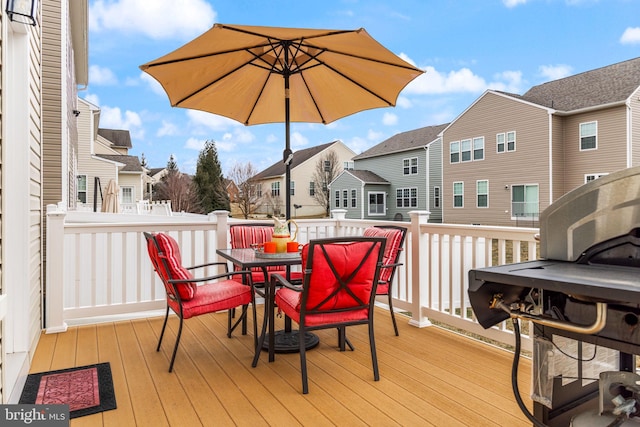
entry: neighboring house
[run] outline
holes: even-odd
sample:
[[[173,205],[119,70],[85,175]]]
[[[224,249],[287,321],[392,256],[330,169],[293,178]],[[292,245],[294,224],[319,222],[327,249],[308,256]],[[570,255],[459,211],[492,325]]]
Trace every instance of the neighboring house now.
[[[2,154],[0,226],[0,330],[2,334],[0,342],[0,398],[2,403],[16,403],[43,327],[43,300],[46,296],[44,247],[46,243],[45,207],[49,204],[60,204],[69,207],[75,202],[75,176],[77,155],[76,98],[77,85],[86,86],[88,82],[88,0],[41,0],[39,4],[34,26],[10,21],[3,1],[0,10],[0,50],[2,57],[0,71],[0,146]]]
[[[592,179],[625,168],[640,165],[640,57],[627,61],[535,86],[521,96],[488,90],[449,125],[442,133],[444,147],[443,182],[443,220],[448,223],[468,223],[494,225],[537,226],[538,214],[564,194]]]
[[[144,178],[144,192],[143,199],[146,200],[151,201],[155,200],[154,193],[154,186],[161,181],[161,180],[167,173],[166,167],[160,167],[158,168],[153,168],[147,169]]]
[[[96,158],[110,163],[117,168],[117,183],[120,189],[120,201],[123,212],[136,212],[135,206],[136,202],[143,199],[143,193],[146,174],[145,170],[142,166],[138,157],[128,155],[128,151],[132,146],[129,130],[124,130],[104,129],[100,128],[96,139],[94,156]],[[104,196],[108,181],[101,181],[102,193]]]
[[[291,216],[322,216],[326,214],[325,207],[320,205],[314,197],[313,192],[321,190],[316,187],[313,177],[321,160],[330,152],[334,152],[341,165],[349,162],[356,154],[340,140],[332,142],[294,152],[291,164]],[[252,179],[262,196],[262,203],[257,213],[276,215],[282,215],[286,212],[285,205],[285,166],[283,162],[279,161],[256,175]]]
[[[449,124],[442,124],[400,133],[382,142],[353,158],[353,170],[345,170],[330,184],[332,209],[347,209],[346,217],[352,219],[379,219],[405,221],[410,221],[408,213],[416,210],[431,211],[429,222],[441,222],[442,146],[439,134]]]

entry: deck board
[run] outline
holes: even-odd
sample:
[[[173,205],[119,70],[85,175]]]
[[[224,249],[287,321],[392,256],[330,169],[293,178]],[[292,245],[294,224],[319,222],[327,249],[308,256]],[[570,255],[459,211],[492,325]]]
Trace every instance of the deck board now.
[[[230,340],[226,335],[226,312],[186,320],[173,374],[167,371],[178,326],[177,317],[170,318],[160,353],[155,350],[163,318],[140,319],[73,327],[65,333],[42,335],[30,371],[36,372],[110,361],[118,409],[71,420],[72,427],[99,426],[220,426],[233,425],[253,427],[266,425],[433,426],[531,426],[516,404],[510,386],[512,353],[437,327],[419,328],[409,326],[406,317],[399,317],[400,337],[395,337],[387,310],[376,308],[376,340],[381,380],[374,382],[366,327],[350,327],[347,334],[357,350],[338,352],[336,330],[319,331],[320,345],[307,353],[310,394],[301,395],[299,354],[277,354],[275,363],[268,363],[268,354],[262,353],[257,368],[252,368],[253,348],[252,324],[244,337],[238,329]],[[532,408],[527,392],[530,388],[530,359],[521,359],[519,386],[525,402]]]

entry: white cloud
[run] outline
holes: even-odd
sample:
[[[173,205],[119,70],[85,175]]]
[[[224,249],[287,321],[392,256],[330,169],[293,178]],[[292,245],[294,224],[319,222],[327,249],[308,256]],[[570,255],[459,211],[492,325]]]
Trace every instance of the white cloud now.
[[[197,110],[187,110],[187,115],[189,119],[189,124],[196,127],[203,127],[209,130],[216,131],[224,131],[230,128],[235,127],[242,126],[239,122],[225,117]]]
[[[302,148],[306,147],[310,144],[309,143],[308,139],[298,132],[292,132],[290,142],[291,147],[294,148]]]
[[[141,72],[140,77],[141,80],[146,83],[153,92],[166,98],[168,96],[167,95],[160,83],[148,74],[143,72]]]
[[[387,126],[392,126],[398,123],[398,116],[392,113],[383,113],[383,116],[382,123]]]
[[[488,87],[494,89],[512,93],[519,93],[523,85],[522,76],[522,72],[518,71],[504,71],[493,76],[496,81],[489,83]]]
[[[407,93],[416,94],[430,94],[461,93],[466,92],[477,93],[481,92],[488,86],[484,79],[476,75],[469,69],[465,68],[447,73],[441,73],[431,66],[425,67],[426,73],[413,80],[405,89]]]
[[[527,0],[503,0],[503,4],[508,8],[512,8],[522,4],[526,4],[527,2]]]
[[[396,106],[401,108],[406,109],[411,108],[413,105],[413,103],[407,98],[403,96],[399,96],[396,103]]]
[[[141,139],[144,137],[144,131],[142,127],[142,122],[138,113],[127,110],[123,114],[119,107],[101,106],[100,125],[102,128],[115,129],[129,130],[130,134],[132,138]]]
[[[568,65],[562,64],[557,65],[543,65],[539,67],[539,71],[541,75],[550,81],[555,80],[569,76],[572,72],[572,67]]]
[[[114,1],[96,0],[91,7],[89,14],[90,27],[92,31],[119,31],[125,33],[140,33],[154,39],[166,39],[179,38],[187,40],[209,29],[216,20],[216,13],[205,0],[183,0],[179,1],[171,0],[118,0]]]
[[[94,94],[88,94],[82,98],[86,99],[85,100],[96,106],[99,106],[99,99],[98,95]]]
[[[368,149],[372,146],[371,142],[363,138],[359,137],[354,137],[348,141],[344,141],[346,145],[350,148],[357,154],[359,154]]]
[[[194,137],[190,138],[185,142],[184,147],[186,149],[200,151],[204,148],[204,145],[206,141],[207,140],[194,138],[192,138]]]
[[[95,65],[91,65],[89,68],[89,83],[97,85],[116,85],[118,82],[118,80],[114,73],[108,68],[102,67]]]
[[[167,136],[174,136],[178,134],[178,127],[174,124],[163,120],[162,123],[162,127],[157,131],[156,136],[160,137]]]
[[[381,132],[377,132],[373,130],[369,129],[367,133],[367,140],[372,141],[380,141],[382,138],[384,134]]]
[[[624,32],[620,39],[620,43],[625,44],[640,44],[640,27],[628,27]]]

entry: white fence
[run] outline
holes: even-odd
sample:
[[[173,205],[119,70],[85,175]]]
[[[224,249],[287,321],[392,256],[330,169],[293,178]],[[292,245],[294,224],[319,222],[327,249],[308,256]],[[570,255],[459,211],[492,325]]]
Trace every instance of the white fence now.
[[[66,330],[66,322],[76,319],[138,312],[166,308],[164,289],[149,261],[143,232],[166,231],[178,240],[185,265],[201,264],[216,258],[215,249],[228,247],[228,224],[239,220],[228,219],[228,212],[216,212],[206,216],[175,216],[169,217],[141,215],[69,213],[52,210],[48,213],[47,230],[47,256],[46,327],[48,333]],[[396,275],[393,291],[395,309],[411,315],[410,323],[419,327],[430,325],[430,318],[488,338],[511,344],[514,338],[504,325],[485,330],[475,322],[467,294],[469,269],[510,262],[518,262],[537,258],[535,235],[538,230],[531,228],[493,227],[439,224],[428,224],[428,212],[412,212],[407,235],[401,261],[404,265]],[[346,220],[341,212],[334,212],[334,219],[310,220],[296,220],[299,230],[297,239],[301,244],[316,238],[339,236],[360,235],[367,226],[399,223],[390,221]],[[531,343],[525,339],[522,347],[529,348]]]

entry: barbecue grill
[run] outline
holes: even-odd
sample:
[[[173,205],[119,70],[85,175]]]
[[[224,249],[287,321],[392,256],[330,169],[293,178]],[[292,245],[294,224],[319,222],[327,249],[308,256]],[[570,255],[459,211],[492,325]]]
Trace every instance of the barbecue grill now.
[[[513,319],[516,333],[516,358],[520,356],[518,319],[533,322],[533,385],[534,415],[521,406],[534,425],[565,426],[570,425],[575,427],[638,424],[628,419],[640,420],[640,389],[633,376],[618,373],[635,373],[635,355],[640,352],[640,167],[634,167],[610,174],[590,182],[563,196],[547,208],[540,216],[540,260],[470,270],[469,275],[469,299],[478,321],[486,329],[509,318]],[[606,401],[612,393],[621,402],[613,407]],[[571,366],[567,372],[556,372],[561,366]],[[514,359],[514,378],[517,373],[517,359]],[[514,382],[515,397],[521,403],[516,386]]]

